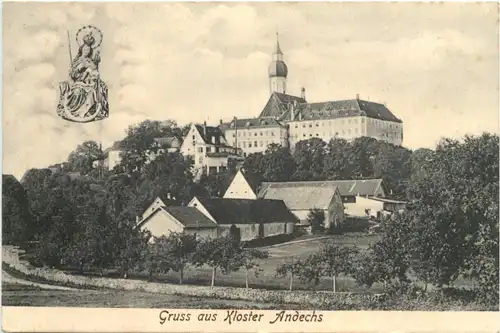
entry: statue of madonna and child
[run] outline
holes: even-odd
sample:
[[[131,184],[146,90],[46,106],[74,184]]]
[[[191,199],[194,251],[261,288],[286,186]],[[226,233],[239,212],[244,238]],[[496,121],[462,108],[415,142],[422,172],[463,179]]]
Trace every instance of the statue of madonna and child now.
[[[108,117],[109,113],[108,94],[108,89],[106,84],[100,79],[99,70],[100,56],[98,48],[102,40],[102,34],[100,30],[92,26],[87,26],[80,29],[76,35],[76,39],[79,46],[77,56],[73,59],[71,56],[71,45],[70,48],[70,55],[71,63],[68,80],[59,83],[59,101],[57,109],[58,115],[65,120],[83,123],[101,120]]]

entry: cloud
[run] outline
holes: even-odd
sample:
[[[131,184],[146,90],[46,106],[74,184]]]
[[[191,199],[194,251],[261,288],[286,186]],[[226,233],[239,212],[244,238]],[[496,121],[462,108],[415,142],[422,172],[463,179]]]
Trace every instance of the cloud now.
[[[174,119],[181,123],[206,121],[216,123],[221,118],[258,116],[269,95],[267,69],[275,43],[275,31],[279,31],[281,44],[289,70],[288,85],[290,94],[298,94],[305,85],[308,101],[319,101],[352,98],[358,93],[364,98],[387,103],[390,109],[404,121],[405,145],[415,148],[421,146],[432,147],[439,137],[498,130],[498,80],[497,17],[495,4],[450,4],[274,3],[233,4],[195,3],[84,3],[64,4],[6,3],[4,9],[4,171],[18,175],[28,167],[41,167],[63,160],[79,143],[90,139],[99,140],[105,145],[122,138],[127,127],[144,119]],[[101,75],[109,87],[110,119],[93,124],[74,124],[63,121],[55,115],[58,83],[67,76],[68,57],[66,30],[74,34],[79,27],[89,24],[99,26],[105,34],[102,49]]]

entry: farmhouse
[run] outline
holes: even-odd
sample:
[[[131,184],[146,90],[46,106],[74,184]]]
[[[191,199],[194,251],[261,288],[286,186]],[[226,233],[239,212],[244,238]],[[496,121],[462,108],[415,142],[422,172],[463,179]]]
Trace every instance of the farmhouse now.
[[[268,183],[264,182],[258,194],[259,198],[279,200],[283,200],[288,208],[299,220],[302,226],[308,225],[307,218],[311,209],[319,209],[323,211],[325,215],[325,227],[338,226],[342,224],[345,220],[343,203],[337,186],[318,186],[314,184],[308,184],[314,182],[298,182]]]
[[[362,180],[346,180],[324,181],[310,181],[288,182],[266,182],[262,183],[258,196],[261,198],[278,198],[285,194],[273,194],[281,189],[296,189],[295,196],[301,196],[302,200],[307,200],[306,192],[301,192],[312,188],[320,189],[325,188],[337,188],[343,204],[345,214],[353,216],[366,216],[365,209],[371,207],[365,207],[366,203],[358,198],[385,198],[387,193],[382,179],[364,179]],[[274,189],[271,194],[267,194],[269,189]],[[312,196],[313,190],[306,191],[311,191]],[[364,212],[360,215],[359,212]],[[288,207],[292,210],[294,208]]]
[[[366,216],[379,219],[385,215],[389,215],[395,212],[403,211],[406,207],[406,202],[402,201],[393,200],[384,198],[372,197],[367,197],[357,196],[355,205],[351,205],[350,215],[355,216]]]
[[[217,225],[217,237],[230,235],[242,241],[247,241],[259,238],[263,238],[292,233],[294,229],[294,225],[298,222],[297,218],[289,211],[283,201],[277,200],[255,199],[257,200],[245,199],[211,198],[202,198],[194,197],[188,205],[188,207],[194,207],[202,213]]]
[[[173,232],[184,232],[198,235],[196,236],[207,238],[213,238],[217,237],[217,225],[203,214],[197,209],[193,207],[169,206],[158,206],[154,211],[146,216],[138,225],[142,231],[146,229],[151,232],[152,236],[156,237],[167,236]]]
[[[161,199],[163,198],[158,197],[154,200],[152,204],[145,210],[140,219],[142,220],[146,218],[153,213],[159,208],[161,207],[174,206],[178,206],[179,204],[178,202],[169,195],[166,196],[168,197]]]
[[[234,177],[228,187],[224,195],[224,198],[245,199],[257,199],[258,191],[262,182],[262,177],[258,175],[249,173],[244,171],[240,169]]]

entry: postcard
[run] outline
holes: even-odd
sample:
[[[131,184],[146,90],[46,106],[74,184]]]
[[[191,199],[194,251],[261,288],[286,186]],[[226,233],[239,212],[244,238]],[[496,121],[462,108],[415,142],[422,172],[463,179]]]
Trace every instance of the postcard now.
[[[499,12],[497,3],[392,3],[154,2],[6,2],[3,6],[2,329],[7,332],[437,332],[499,332]]]

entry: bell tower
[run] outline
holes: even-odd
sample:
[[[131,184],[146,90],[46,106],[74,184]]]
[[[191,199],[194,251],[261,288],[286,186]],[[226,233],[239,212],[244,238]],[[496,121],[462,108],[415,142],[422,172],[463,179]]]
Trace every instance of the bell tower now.
[[[272,56],[272,61],[268,69],[269,80],[270,90],[270,95],[274,92],[282,93],[286,93],[286,82],[288,73],[288,69],[286,64],[283,59],[283,54],[280,47],[279,40],[279,36],[276,32],[277,41],[276,39],[276,47],[274,52]]]

